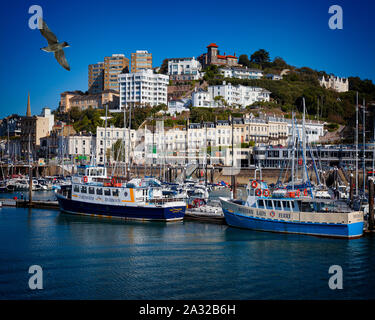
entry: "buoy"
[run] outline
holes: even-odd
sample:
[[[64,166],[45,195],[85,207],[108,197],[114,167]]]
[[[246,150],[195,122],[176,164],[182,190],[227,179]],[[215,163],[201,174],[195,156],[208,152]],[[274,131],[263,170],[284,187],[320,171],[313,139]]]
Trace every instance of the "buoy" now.
[[[83,177],[83,182],[86,183],[88,182],[88,177],[86,176]]]
[[[256,196],[261,196],[262,192],[261,189],[256,189],[255,192]]]
[[[253,189],[254,187],[254,189],[257,188],[258,184],[257,181],[254,180],[254,182],[253,180],[251,185]]]
[[[266,197],[268,197],[270,194],[269,190],[267,189],[266,188],[263,192],[263,195]]]
[[[307,189],[304,189],[304,196],[308,196],[308,192]]]

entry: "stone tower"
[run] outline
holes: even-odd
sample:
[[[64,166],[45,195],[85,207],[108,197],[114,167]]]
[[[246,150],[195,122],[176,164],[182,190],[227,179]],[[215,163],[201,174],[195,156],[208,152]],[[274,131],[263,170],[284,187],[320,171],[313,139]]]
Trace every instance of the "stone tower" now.
[[[30,100],[30,95],[28,92],[28,96],[27,109],[26,116],[29,117],[31,117],[31,113]]]

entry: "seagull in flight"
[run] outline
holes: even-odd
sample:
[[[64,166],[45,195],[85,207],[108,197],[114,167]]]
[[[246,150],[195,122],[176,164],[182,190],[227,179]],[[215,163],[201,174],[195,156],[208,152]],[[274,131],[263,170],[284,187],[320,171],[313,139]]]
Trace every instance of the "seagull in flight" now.
[[[48,46],[40,49],[46,52],[53,52],[56,59],[59,64],[64,68],[69,71],[70,71],[70,67],[65,57],[64,53],[63,48],[69,47],[69,44],[66,42],[58,42],[58,40],[54,33],[49,29],[45,21],[41,18],[39,18],[39,28],[42,35],[47,40],[48,44]]]

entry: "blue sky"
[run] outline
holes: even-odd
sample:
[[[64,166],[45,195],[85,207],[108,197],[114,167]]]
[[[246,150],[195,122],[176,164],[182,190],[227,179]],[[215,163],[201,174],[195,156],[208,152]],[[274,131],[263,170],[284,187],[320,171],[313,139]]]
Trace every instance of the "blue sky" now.
[[[67,90],[87,90],[88,64],[102,61],[103,57],[116,53],[123,53],[130,59],[130,53],[136,50],[147,50],[153,54],[153,66],[160,66],[163,58],[197,56],[206,51],[206,46],[212,42],[218,43],[221,53],[250,54],[262,47],[270,52],[271,57],[280,56],[290,64],[300,67],[305,66],[342,76],[358,76],[363,79],[375,80],[375,27],[373,22],[375,15],[375,0],[339,1],[276,0],[262,1],[243,0],[237,1],[190,1],[186,2],[168,1],[127,1],[121,0],[93,1],[77,0],[73,1],[41,0],[26,1],[20,0],[6,1],[2,2],[0,25],[1,29],[0,71],[0,88],[1,97],[0,118],[16,112],[23,115],[26,111],[27,92],[30,92],[32,114],[38,114],[45,105],[54,109],[58,106],[60,93]],[[53,54],[44,52],[39,49],[47,45],[39,30],[32,30],[28,27],[29,7],[35,3],[43,8],[43,15],[48,25],[60,40],[68,42],[71,46],[65,50],[71,68],[69,73],[55,61]],[[343,30],[331,30],[328,26],[329,17],[328,8],[335,4],[343,7]]]

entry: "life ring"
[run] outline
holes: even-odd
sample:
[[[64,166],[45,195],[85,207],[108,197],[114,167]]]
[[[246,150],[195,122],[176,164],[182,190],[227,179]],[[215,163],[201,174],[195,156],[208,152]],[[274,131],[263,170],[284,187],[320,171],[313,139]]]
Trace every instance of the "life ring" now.
[[[304,196],[308,196],[308,192],[307,189],[304,189],[304,193],[303,191]]]
[[[116,180],[114,176],[111,180],[111,184],[113,187],[116,183]]]
[[[299,189],[297,189],[296,193],[296,197],[300,197],[300,193],[301,193]]]
[[[86,176],[83,177],[83,182],[86,183],[88,182],[88,177]]]
[[[273,211],[271,211],[270,214],[271,217],[274,217],[275,216],[275,212]]]
[[[258,185],[257,181],[254,180],[254,182],[253,180],[251,184],[252,188],[256,189]]]
[[[261,196],[262,192],[261,189],[256,189],[255,192],[256,196]]]
[[[263,192],[263,195],[266,197],[268,197],[270,194],[269,190],[267,189],[266,188]]]

